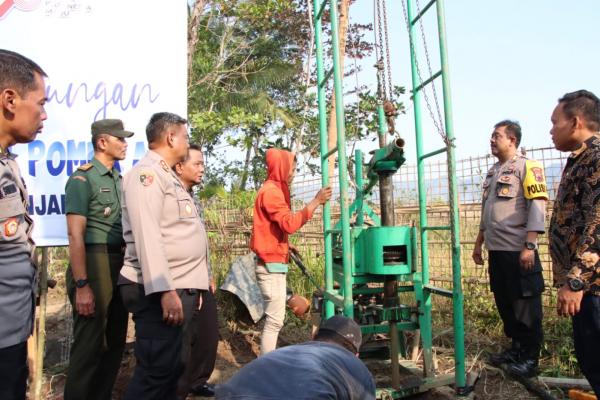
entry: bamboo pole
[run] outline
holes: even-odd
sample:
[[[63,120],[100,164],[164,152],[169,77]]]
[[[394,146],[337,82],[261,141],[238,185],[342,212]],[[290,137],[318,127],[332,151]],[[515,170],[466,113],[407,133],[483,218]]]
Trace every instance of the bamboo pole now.
[[[538,379],[541,382],[547,385],[552,387],[571,388],[580,388],[588,390],[592,390],[591,386],[587,379],[562,378],[553,377],[549,377],[539,376]]]
[[[37,350],[35,360],[35,366],[34,395],[34,400],[42,400],[43,362],[46,334],[45,330],[46,314],[46,307],[48,286],[47,281],[48,251],[48,247],[42,247],[42,261],[40,267],[40,290],[39,319],[37,333],[37,338],[36,342],[37,346]]]

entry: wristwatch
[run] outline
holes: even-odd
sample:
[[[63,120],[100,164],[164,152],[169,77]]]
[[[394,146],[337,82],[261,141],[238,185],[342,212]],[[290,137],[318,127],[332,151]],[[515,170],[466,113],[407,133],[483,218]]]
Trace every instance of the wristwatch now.
[[[579,278],[567,278],[567,283],[571,291],[576,292],[583,290],[585,285],[584,281]]]
[[[82,288],[88,285],[88,279],[80,279],[76,281],[75,284],[77,288]]]
[[[525,248],[529,250],[537,250],[538,248],[537,243],[533,242],[527,242],[529,241],[525,242]]]

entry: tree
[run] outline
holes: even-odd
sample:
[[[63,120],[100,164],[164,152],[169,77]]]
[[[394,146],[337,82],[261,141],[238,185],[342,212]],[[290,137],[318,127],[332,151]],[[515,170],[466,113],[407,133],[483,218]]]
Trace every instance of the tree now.
[[[285,93],[296,90],[298,86],[291,82],[297,78],[301,67],[301,55],[287,33],[295,28],[297,37],[301,36],[301,25],[294,21],[296,5],[288,0],[228,1],[211,1],[197,24],[197,39],[194,56],[191,65],[189,92],[189,107],[194,139],[206,147],[210,154],[219,143],[246,150],[245,162],[243,168],[225,168],[219,172],[241,174],[240,187],[245,188],[253,154],[264,136],[278,127],[291,127],[298,123],[296,116],[286,108],[286,104],[276,99],[285,97]]]
[[[318,147],[318,122],[315,96],[309,93],[309,88],[315,86],[314,63],[311,56],[313,49],[310,0],[197,0],[190,9],[189,38],[189,74],[188,107],[193,139],[207,149],[208,157],[213,157],[207,172],[207,181],[222,185],[229,184],[234,188],[243,190],[251,184],[255,187],[264,179],[264,151],[271,146],[285,147],[310,156]],[[370,25],[348,24],[349,57],[362,57],[370,53],[371,46],[360,33],[371,29]],[[240,154],[236,160],[229,157],[213,158],[225,154]],[[318,170],[319,166],[309,163],[308,167]]]

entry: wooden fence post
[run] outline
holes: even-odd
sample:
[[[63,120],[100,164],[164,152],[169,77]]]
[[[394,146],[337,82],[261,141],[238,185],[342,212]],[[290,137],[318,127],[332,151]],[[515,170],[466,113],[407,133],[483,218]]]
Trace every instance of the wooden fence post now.
[[[45,331],[47,294],[48,288],[47,278],[48,256],[48,247],[42,247],[42,259],[40,267],[40,289],[39,320],[37,325],[36,340],[35,342],[37,346],[35,361],[34,396],[34,400],[42,400],[43,367],[43,360],[44,356],[46,332]]]

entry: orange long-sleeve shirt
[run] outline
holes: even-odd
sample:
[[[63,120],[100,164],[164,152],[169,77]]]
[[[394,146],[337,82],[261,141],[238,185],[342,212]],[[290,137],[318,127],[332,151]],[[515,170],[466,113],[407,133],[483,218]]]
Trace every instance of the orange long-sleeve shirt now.
[[[301,211],[293,213],[290,206],[290,197],[288,185],[288,179],[294,163],[294,153],[278,149],[268,149],[266,155],[268,178],[259,191],[254,205],[253,226],[250,248],[266,263],[287,263],[289,250],[288,235],[293,233],[299,229],[312,217],[312,213],[305,207]]]

